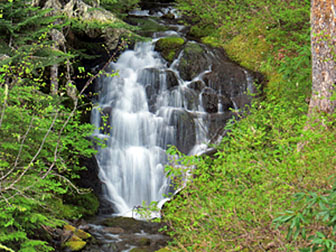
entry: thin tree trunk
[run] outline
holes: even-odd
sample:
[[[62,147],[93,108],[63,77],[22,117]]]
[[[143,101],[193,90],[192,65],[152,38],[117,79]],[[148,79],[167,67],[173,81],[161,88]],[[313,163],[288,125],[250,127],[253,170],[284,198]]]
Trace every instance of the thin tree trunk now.
[[[336,60],[336,13],[336,0],[312,0],[311,5],[311,39],[312,61],[312,95],[309,106],[309,114],[310,116],[316,112],[334,113],[336,102],[331,99],[332,96],[335,90],[336,76],[335,60]]]
[[[59,87],[58,73],[58,69],[59,65],[57,64],[53,64],[50,69],[50,73],[51,93],[53,95],[57,95]]]

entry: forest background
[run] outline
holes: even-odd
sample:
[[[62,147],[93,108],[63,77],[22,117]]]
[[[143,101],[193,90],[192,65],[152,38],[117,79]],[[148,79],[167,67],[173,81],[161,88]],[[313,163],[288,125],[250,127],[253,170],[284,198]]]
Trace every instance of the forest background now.
[[[167,248],[174,251],[333,251],[335,247],[336,207],[336,187],[334,178],[335,162],[335,115],[331,113],[322,113],[307,117],[311,93],[310,1],[294,0],[231,0],[227,1],[207,0],[177,0],[177,8],[181,11],[193,37],[209,45],[223,47],[231,58],[246,68],[263,73],[266,80],[248,113],[225,126],[227,133],[219,146],[213,146],[219,151],[212,157],[193,157],[183,156],[179,161],[187,167],[196,166],[192,182],[165,208],[163,220],[167,222],[166,231],[174,238]],[[73,220],[95,212],[98,207],[96,197],[76,185],[80,172],[84,168],[79,161],[80,157],[94,154],[89,138],[93,127],[87,123],[82,123],[86,108],[90,107],[81,90],[77,92],[74,77],[90,79],[94,77],[79,65],[83,52],[64,50],[50,30],[63,32],[70,27],[78,28],[80,24],[58,14],[46,15],[51,11],[22,0],[0,2],[1,59],[0,64],[0,143],[0,248],[7,251],[52,251],[48,230],[64,225],[65,220]],[[105,8],[121,17],[139,2],[134,1],[101,0],[99,8]],[[167,172],[178,174],[180,170],[170,167]],[[77,67],[74,71],[69,71],[69,65]],[[172,149],[172,154],[179,151]]]

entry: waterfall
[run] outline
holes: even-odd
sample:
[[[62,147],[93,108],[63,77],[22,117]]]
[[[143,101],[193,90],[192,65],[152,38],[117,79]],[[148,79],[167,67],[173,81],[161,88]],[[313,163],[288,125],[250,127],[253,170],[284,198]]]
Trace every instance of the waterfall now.
[[[122,215],[127,215],[134,206],[141,206],[144,202],[148,204],[153,201],[162,201],[169,190],[170,183],[165,174],[164,167],[167,162],[166,150],[168,145],[175,145],[188,139],[184,135],[189,135],[195,136],[196,142],[190,146],[188,151],[195,153],[199,146],[207,140],[204,135],[201,118],[194,117],[189,113],[201,109],[200,114],[205,114],[197,102],[187,100],[186,95],[192,92],[183,81],[179,79],[174,69],[169,69],[154,48],[153,43],[149,42],[136,43],[135,49],[125,51],[115,63],[110,64],[117,76],[100,78],[98,85],[100,89],[98,101],[92,112],[92,122],[96,127],[95,136],[105,140],[107,147],[98,149],[97,160],[100,168],[99,177],[104,184],[104,196],[113,204],[115,212]],[[173,88],[168,80],[174,78],[173,83],[178,86]],[[188,150],[188,143],[183,144]]]
[[[154,50],[155,42],[162,36],[183,36],[182,32],[183,28],[179,25],[168,23],[172,30],[153,34],[154,40],[150,42],[137,42],[133,50],[127,50],[121,54],[117,61],[108,67],[114,72],[112,76],[101,77],[97,84],[98,98],[91,114],[91,120],[95,127],[94,135],[105,142],[106,147],[98,147],[98,152],[96,156],[99,167],[99,177],[103,184],[103,197],[112,204],[116,215],[131,216],[133,208],[156,201],[162,203],[172,187],[169,179],[166,175],[164,168],[168,161],[166,150],[169,145],[175,145],[183,153],[193,155],[205,152],[210,141],[217,140],[221,133],[226,122],[252,101],[249,93],[255,93],[254,77],[249,71],[244,69],[227,59],[222,50],[210,48],[191,41],[187,42],[171,64],[167,62]],[[189,62],[192,58],[186,47],[195,48],[195,44],[198,62]],[[132,14],[139,16],[149,16],[149,11],[136,11]],[[164,10],[155,16],[162,16],[170,9]],[[186,67],[181,63],[188,62]]]

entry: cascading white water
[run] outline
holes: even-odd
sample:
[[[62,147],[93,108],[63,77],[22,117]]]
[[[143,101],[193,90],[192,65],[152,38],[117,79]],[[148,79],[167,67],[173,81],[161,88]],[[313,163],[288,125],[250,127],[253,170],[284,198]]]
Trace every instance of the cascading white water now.
[[[189,110],[197,112],[198,104],[189,104],[184,95],[188,89],[182,81],[178,80],[179,85],[170,91],[167,85],[167,73],[175,75],[171,68],[168,72],[166,65],[153,48],[153,43],[138,43],[133,50],[125,51],[116,63],[112,63],[112,67],[118,76],[102,78],[99,83],[100,89],[98,102],[92,112],[92,121],[96,128],[95,135],[102,139],[106,139],[107,148],[99,148],[97,158],[100,169],[99,174],[100,179],[105,185],[105,197],[113,203],[116,212],[122,215],[127,215],[133,207],[154,201],[159,201],[163,199],[169,188],[169,179],[165,176],[164,167],[167,162],[166,149],[168,144],[177,144],[177,136],[183,134],[196,134],[198,144],[206,140],[196,126],[196,132],[178,132],[177,124],[179,119],[175,115]],[[156,92],[154,101],[149,101],[149,88]],[[110,127],[103,125],[103,116],[109,120],[107,123]]]
[[[189,81],[184,81],[178,71],[181,61],[185,55],[183,49],[169,66],[154,49],[154,42],[136,43],[134,50],[128,50],[121,54],[117,62],[110,65],[116,76],[100,78],[98,82],[99,97],[91,115],[91,121],[96,127],[94,135],[105,141],[107,148],[98,147],[97,159],[99,167],[99,177],[104,185],[104,197],[112,203],[115,212],[120,215],[131,216],[133,208],[153,201],[162,202],[171,188],[170,182],[164,171],[164,167],[168,161],[166,150],[169,145],[175,145],[184,153],[193,155],[204,152],[211,137],[217,139],[225,123],[233,114],[229,107],[239,110],[251,100],[244,93],[248,90],[253,93],[253,79],[249,72],[244,70],[230,62],[224,62],[219,71],[224,71],[229,77],[222,81],[217,78],[208,78],[213,73],[218,76],[218,63],[217,72],[212,70],[212,63]],[[180,34],[182,28],[177,25],[169,25],[174,27],[175,31],[160,32],[152,36],[157,39],[161,36],[175,36]],[[223,62],[219,56],[202,46],[206,55],[204,59],[212,58],[209,62]],[[136,15],[148,16],[150,12],[135,12]],[[235,77],[240,78],[239,83],[233,81]],[[237,69],[235,73],[231,74],[233,67]],[[203,79],[208,76],[207,84]]]

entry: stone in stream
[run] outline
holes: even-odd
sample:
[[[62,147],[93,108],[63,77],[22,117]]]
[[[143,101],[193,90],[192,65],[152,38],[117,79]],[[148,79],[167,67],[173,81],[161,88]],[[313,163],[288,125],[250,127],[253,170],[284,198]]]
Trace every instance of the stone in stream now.
[[[183,153],[187,154],[192,148],[195,145],[196,141],[195,123],[194,118],[192,114],[186,111],[182,110],[176,110],[173,110],[170,119],[170,125],[174,125],[176,128],[176,147]]]
[[[92,221],[94,224],[90,230],[90,231],[97,239],[89,243],[82,252],[104,252],[123,251],[133,247],[134,251],[142,251],[153,252],[165,247],[169,238],[165,235],[159,232],[159,230],[163,224],[147,222],[124,217],[114,217],[110,218],[105,218]]]
[[[67,251],[79,251],[83,249],[86,245],[87,244],[87,240],[91,238],[91,236],[89,233],[85,232],[82,230],[70,225],[66,225],[63,227],[62,242],[62,247],[65,247]]]

